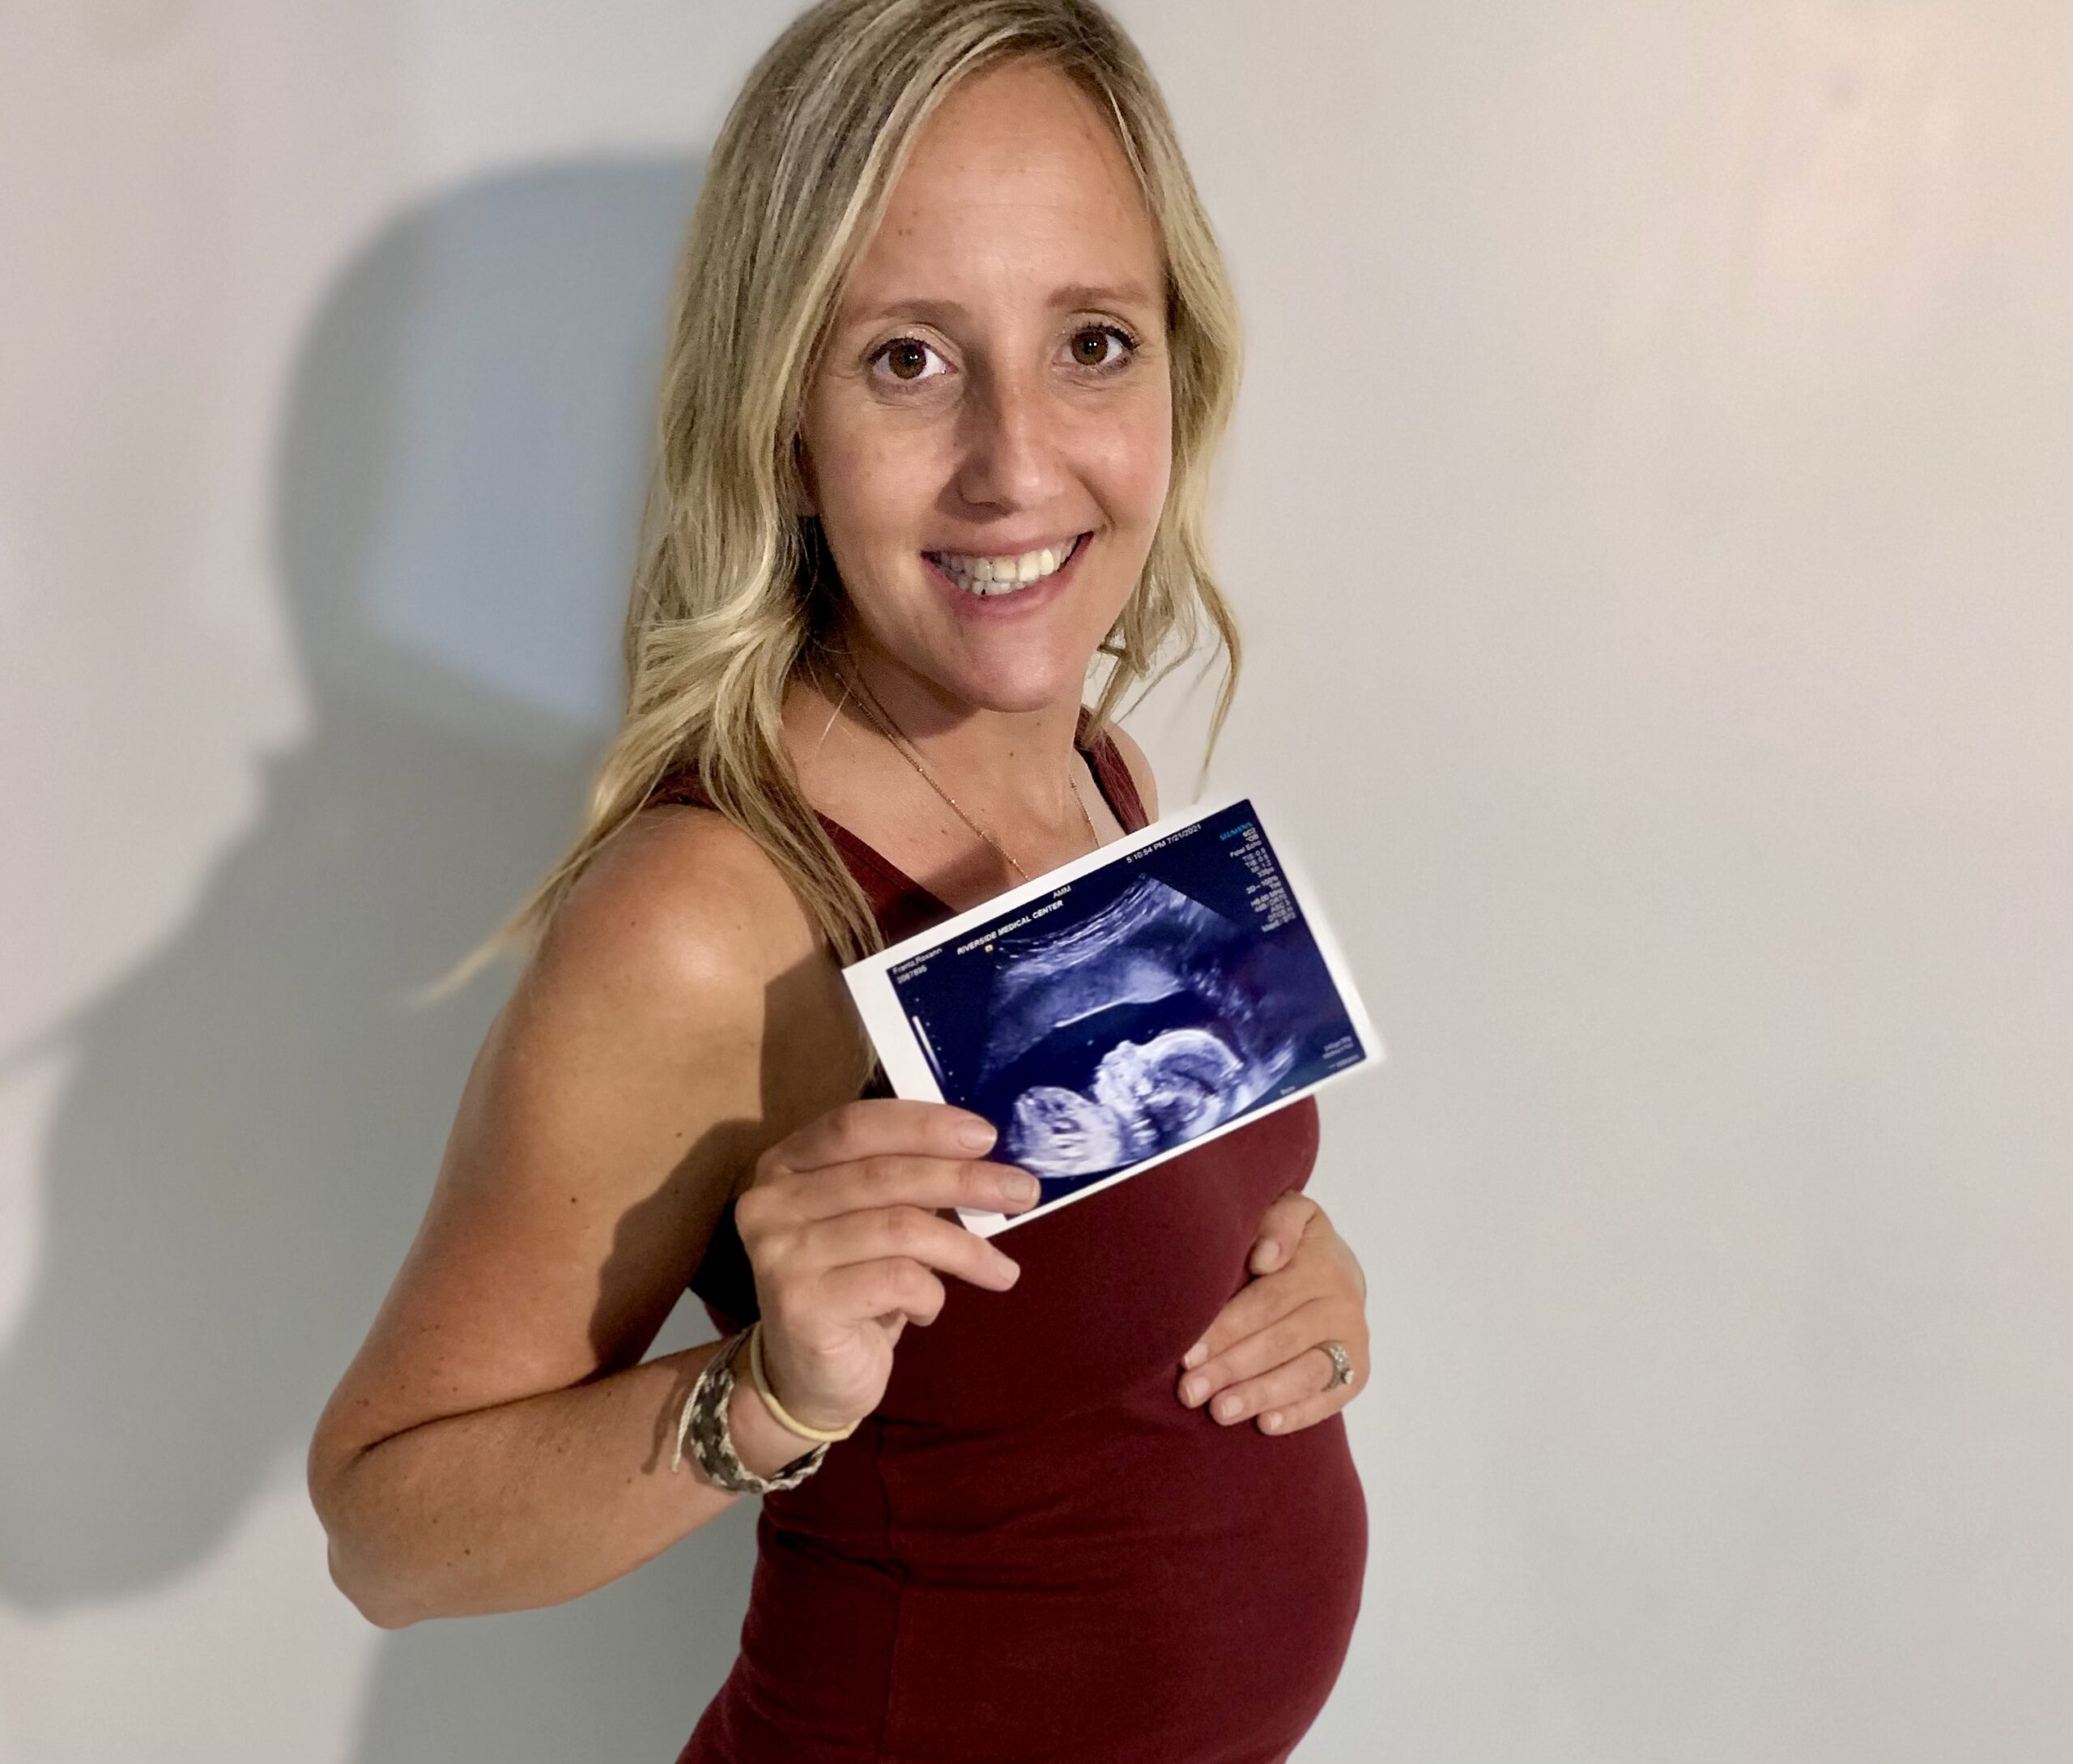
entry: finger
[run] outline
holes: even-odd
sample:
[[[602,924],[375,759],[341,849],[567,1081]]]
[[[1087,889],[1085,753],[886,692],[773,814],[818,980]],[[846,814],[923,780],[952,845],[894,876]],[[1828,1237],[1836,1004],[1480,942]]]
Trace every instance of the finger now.
[[[1275,1435],[1292,1434],[1317,1424],[1342,1411],[1356,1387],[1348,1386],[1296,1402],[1272,1407],[1257,1417],[1253,1424],[1262,1433]]]
[[[1315,1297],[1300,1303],[1262,1328],[1242,1336],[1182,1377],[1179,1387],[1183,1402],[1194,1407],[1228,1386],[1282,1365],[1322,1340],[1334,1338],[1334,1324],[1343,1329],[1343,1318],[1333,1301]]]
[[[1235,1343],[1270,1327],[1309,1300],[1299,1280],[1254,1280],[1228,1302],[1183,1359],[1184,1366],[1201,1367]]]
[[[1019,1265],[996,1246],[961,1225],[921,1208],[902,1205],[841,1214],[810,1224],[798,1234],[790,1251],[798,1264],[824,1270],[888,1258],[905,1259],[994,1290],[1006,1290],[1019,1277]]]
[[[901,1098],[860,1098],[821,1115],[779,1143],[768,1155],[777,1168],[795,1172],[818,1169],[889,1153],[929,1155],[951,1159],[966,1159],[991,1148],[998,1132],[981,1115],[946,1105]]]
[[[819,1298],[829,1322],[846,1326],[868,1319],[898,1320],[902,1327],[908,1320],[925,1327],[936,1320],[947,1295],[941,1279],[918,1261],[903,1257],[852,1263],[826,1271],[819,1284]]]
[[[1249,1256],[1249,1269],[1257,1276],[1285,1264],[1312,1219],[1322,1210],[1315,1202],[1297,1191],[1287,1191],[1269,1206],[1261,1220],[1258,1237]]]
[[[935,1209],[968,1207],[989,1211],[1021,1212],[1033,1204],[1041,1191],[1036,1178],[1015,1166],[985,1160],[888,1153],[798,1174],[799,1180],[785,1184],[787,1216],[796,1220],[818,1221],[846,1213],[903,1205]]]
[[[1298,1404],[1330,1398],[1334,1406],[1342,1406],[1356,1391],[1358,1381],[1332,1388],[1334,1363],[1321,1347],[1313,1347],[1259,1376],[1240,1381],[1218,1394],[1209,1406],[1211,1416],[1220,1425],[1230,1425],[1273,1412],[1285,1415]]]

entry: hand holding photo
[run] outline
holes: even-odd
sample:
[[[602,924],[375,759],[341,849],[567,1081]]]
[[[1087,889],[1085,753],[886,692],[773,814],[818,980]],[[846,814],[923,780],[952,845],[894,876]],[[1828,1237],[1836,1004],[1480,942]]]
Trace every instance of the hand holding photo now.
[[[987,1237],[1094,1193],[1382,1057],[1382,1050],[1338,948],[1288,855],[1270,844],[1251,799],[1237,795],[1173,815],[845,969],[845,976],[891,1084],[900,1097],[955,1104],[988,1118],[1001,1136],[990,1157],[1026,1169],[1042,1183],[1039,1203],[1019,1215],[960,1208],[967,1226]]]

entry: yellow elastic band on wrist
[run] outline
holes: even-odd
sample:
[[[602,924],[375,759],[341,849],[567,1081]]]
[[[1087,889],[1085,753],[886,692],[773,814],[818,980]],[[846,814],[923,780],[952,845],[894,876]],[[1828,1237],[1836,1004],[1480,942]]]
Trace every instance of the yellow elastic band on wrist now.
[[[751,1328],[749,1344],[751,1378],[757,1393],[778,1424],[802,1438],[818,1442],[830,1442],[847,1438],[853,1434],[858,1424],[854,1422],[836,1431],[819,1429],[802,1422],[790,1415],[772,1392],[764,1370],[760,1319]]]

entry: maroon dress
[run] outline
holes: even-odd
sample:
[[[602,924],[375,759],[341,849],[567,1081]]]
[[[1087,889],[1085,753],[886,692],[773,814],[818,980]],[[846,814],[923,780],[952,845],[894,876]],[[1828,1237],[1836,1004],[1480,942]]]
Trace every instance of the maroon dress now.
[[[1182,1406],[1176,1394],[1181,1357],[1248,1278],[1245,1263],[1262,1213],[1283,1191],[1305,1186],[1318,1145],[1317,1104],[1308,1097],[1008,1234],[1000,1245],[1022,1268],[1013,1289],[994,1293],[947,1276],[947,1300],[934,1323],[903,1332],[882,1404],[800,1487],[763,1498],[757,1560],[737,1662],[680,1755],[678,1764],[1277,1764],[1313,1722],[1340,1672],[1360,1604],[1368,1540],[1365,1503],[1340,1417],[1279,1438]],[[950,916],[952,910],[825,816],[823,821],[894,941]],[[753,1278],[729,1206],[690,1285],[721,1330],[730,1333],[757,1315]],[[1105,739],[1087,757],[1118,821],[1134,831],[1147,818],[1117,749]],[[678,778],[653,799],[700,801],[695,779]]]

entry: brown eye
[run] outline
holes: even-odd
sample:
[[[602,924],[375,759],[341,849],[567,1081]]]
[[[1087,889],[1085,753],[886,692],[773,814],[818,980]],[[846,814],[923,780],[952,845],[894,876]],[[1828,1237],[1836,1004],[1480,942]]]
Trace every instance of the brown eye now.
[[[904,386],[918,386],[924,381],[940,378],[953,370],[926,342],[912,336],[895,339],[873,351],[869,361],[875,378],[879,364],[889,364],[892,379]]]
[[[1135,350],[1134,341],[1118,327],[1104,325],[1089,327],[1076,334],[1072,343],[1076,366],[1094,369],[1109,369],[1120,366],[1126,352]],[[1104,356],[1104,344],[1114,344],[1116,348]]]

